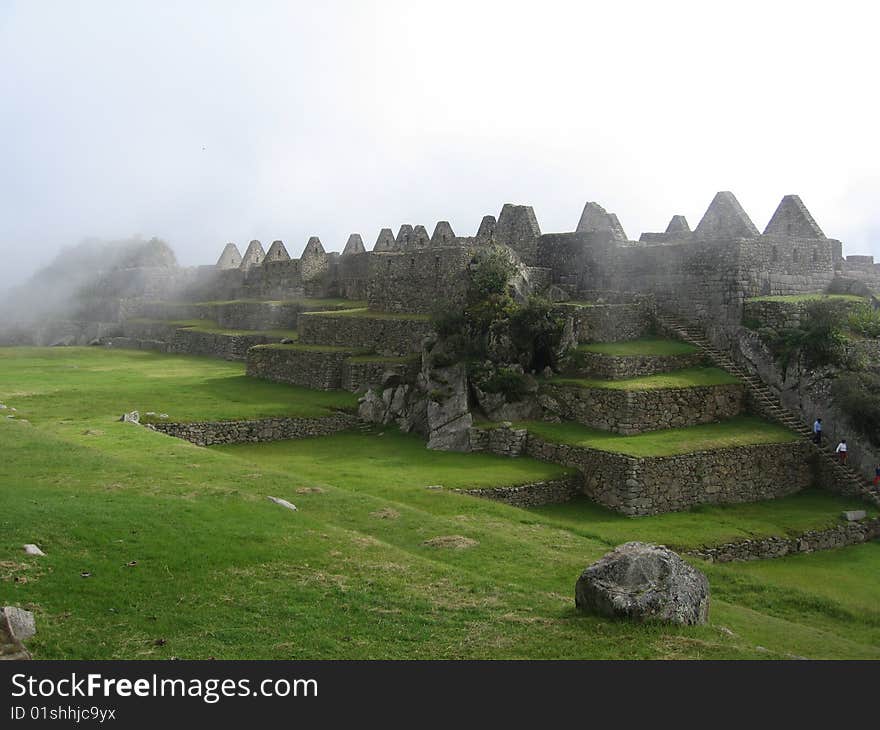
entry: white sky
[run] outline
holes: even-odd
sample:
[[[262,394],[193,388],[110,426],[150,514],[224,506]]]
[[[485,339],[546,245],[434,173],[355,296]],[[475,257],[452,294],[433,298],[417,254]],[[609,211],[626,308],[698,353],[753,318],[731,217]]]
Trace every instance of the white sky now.
[[[8,280],[20,277],[82,237],[159,236],[169,241],[183,264],[214,263],[226,241],[281,240],[297,256],[310,235],[319,235],[327,250],[340,250],[350,232],[361,232],[369,249],[381,228],[449,220],[460,235],[473,235],[483,214],[497,214],[504,202],[532,204],[544,232],[573,230],[586,199],[617,213],[630,237],[664,228],[672,214],[683,213],[694,227],[717,189],[731,189],[761,230],[783,194],[799,193],[827,235],[842,239],[846,253],[880,253],[880,130],[880,78],[875,47],[879,13],[866,2],[551,2],[320,2],[0,1],[0,262]]]

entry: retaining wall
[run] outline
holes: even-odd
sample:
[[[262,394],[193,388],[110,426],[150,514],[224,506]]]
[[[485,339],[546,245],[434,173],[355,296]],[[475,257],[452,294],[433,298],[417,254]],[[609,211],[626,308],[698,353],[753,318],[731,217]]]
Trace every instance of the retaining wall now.
[[[489,499],[520,507],[531,507],[549,504],[563,503],[569,501],[581,491],[581,478],[579,474],[557,479],[516,486],[489,488],[459,489],[452,490],[460,493]]]
[[[342,374],[344,362],[348,357],[359,354],[358,349],[330,348],[314,349],[280,345],[252,347],[247,353],[247,375],[274,381],[288,383],[321,390],[341,389],[343,385]]]
[[[369,386],[380,384],[388,374],[398,375],[402,382],[409,383],[413,382],[420,368],[420,358],[413,358],[403,362],[392,360],[380,360],[360,361],[348,359],[343,362],[341,376],[342,388],[354,392],[364,389]]]
[[[333,415],[321,418],[290,418],[284,417],[237,421],[202,422],[194,423],[165,423],[143,424],[148,428],[185,440],[200,446],[285,440],[328,435],[355,427],[359,421],[355,415],[339,412]]]
[[[662,429],[682,427],[719,421],[738,415],[745,409],[745,386],[738,384],[681,388],[671,388],[637,391],[602,388],[585,388],[547,383],[540,387],[539,403],[549,417],[572,421],[594,428],[629,435]]]
[[[694,367],[704,364],[704,356],[699,353],[676,355],[646,355],[618,356],[579,350],[574,356],[571,370],[573,374],[611,380],[624,379],[674,371],[680,369]]]
[[[382,355],[399,356],[419,352],[423,340],[433,332],[433,327],[427,319],[398,318],[386,316],[365,316],[338,315],[322,313],[310,313],[299,316],[299,341],[303,344],[325,345],[351,347],[374,351]]]
[[[567,317],[571,317],[578,343],[604,342],[613,342],[636,339],[643,336],[653,329],[653,320],[649,304],[646,300],[627,304],[595,304],[587,305],[561,304],[555,305],[560,313]]]
[[[739,541],[702,547],[688,554],[713,562],[746,561],[777,558],[792,554],[813,552],[819,550],[828,550],[862,543],[880,538],[880,517],[858,522],[844,523],[825,530],[808,531],[794,537],[770,537]]]
[[[533,434],[502,426],[488,431],[473,428],[469,432],[472,448],[510,456],[524,454],[541,460],[577,468],[583,476],[582,492],[596,502],[627,515],[648,515],[681,510],[703,503],[720,504],[750,502],[777,498],[797,492],[828,477],[814,467],[815,458],[806,442],[753,445],[705,451],[662,457],[637,457],[579,446],[549,442]]]

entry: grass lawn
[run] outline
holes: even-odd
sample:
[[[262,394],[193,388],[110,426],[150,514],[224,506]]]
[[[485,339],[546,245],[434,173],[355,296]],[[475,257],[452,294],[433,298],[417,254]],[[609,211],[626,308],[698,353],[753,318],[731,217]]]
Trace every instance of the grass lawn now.
[[[669,356],[693,354],[699,350],[695,346],[682,341],[656,337],[645,337],[632,340],[608,343],[596,343],[581,345],[575,348],[579,351],[614,356]]]
[[[324,352],[353,353],[364,352],[363,348],[341,346],[293,343],[291,344],[270,343],[266,344],[253,346],[255,348],[274,349],[307,352]]]
[[[426,321],[430,320],[430,314],[410,313],[399,313],[378,311],[370,310],[365,307],[354,308],[341,310],[304,312],[301,316],[353,317],[358,318],[402,320]]]
[[[745,302],[779,302],[796,304],[810,301],[823,300],[860,302],[866,301],[866,297],[846,294],[826,294],[817,293],[813,294],[785,295],[772,295],[747,298]]]
[[[626,436],[591,428],[570,422],[556,423],[537,421],[520,422],[514,425],[519,428],[525,428],[546,441],[586,447],[624,454],[636,457],[657,457],[746,445],[772,443],[783,443],[797,440],[798,436],[784,427],[753,416],[739,416],[717,423],[654,431],[636,435]]]
[[[618,307],[633,306],[634,303],[608,303],[574,300],[564,302],[560,302],[553,305],[556,306],[568,306],[580,308],[605,307]]]
[[[404,356],[393,356],[371,355],[360,355],[349,358],[349,361],[353,363],[378,363],[401,364],[420,361],[420,355]]]
[[[609,380],[585,378],[557,377],[546,379],[545,383],[553,385],[567,385],[585,388],[596,388],[637,391],[712,386],[739,383],[739,379],[723,370],[715,367],[694,367],[646,376],[616,380]]]
[[[317,308],[321,307],[340,308],[366,307],[366,302],[339,298],[300,298],[302,299],[280,300],[264,300],[252,299],[222,300],[199,302],[195,304],[199,305],[210,306],[222,305],[245,304],[289,305],[296,304],[300,305],[306,308]]]
[[[128,411],[167,413],[170,421],[228,420],[276,416],[320,417],[339,409],[354,410],[357,404],[357,395],[339,391],[318,391],[246,377],[243,364],[204,357],[170,356],[150,352],[93,348],[0,348],[0,402],[15,405],[21,416],[37,423],[66,421],[70,423],[99,422],[106,425]]]
[[[852,509],[867,509],[869,516],[876,516],[877,510],[854,498],[847,498],[818,490],[809,490],[781,499],[734,505],[698,505],[689,510],[633,519],[608,509],[584,497],[579,497],[568,503],[535,507],[529,511],[571,530],[615,546],[630,539],[664,544],[676,550],[688,550],[705,545],[771,536],[797,535],[807,530],[828,528],[841,523],[840,512]]]
[[[38,634],[28,643],[37,659],[184,658],[619,658],[880,658],[880,607],[876,594],[880,552],[874,544],[762,564],[704,566],[712,585],[711,624],[699,627],[637,625],[576,614],[573,607],[573,584],[583,568],[620,540],[652,534],[688,542],[713,534],[727,537],[740,521],[748,530],[818,523],[839,506],[820,497],[795,504],[791,516],[781,503],[709,509],[696,515],[614,520],[598,513],[594,526],[567,524],[568,517],[520,509],[426,485],[463,486],[518,482],[559,471],[553,465],[486,455],[425,452],[419,439],[385,429],[297,442],[206,449],[114,419],[152,394],[187,412],[248,410],[246,391],[214,385],[241,372],[241,365],[208,359],[86,348],[0,349],[0,402],[18,409],[15,419],[0,418],[3,459],[0,476],[0,602],[35,611]],[[426,546],[430,537],[458,535],[477,542],[467,550]],[[41,545],[46,557],[26,556],[20,547],[28,541]],[[293,513],[270,502],[267,495],[290,499],[300,510]],[[208,383],[213,394],[207,401],[201,387]]]
[[[280,339],[297,339],[299,335],[296,330],[283,329],[257,330],[225,329],[217,326],[213,323],[206,323],[186,326],[185,329],[193,331],[219,335],[224,336],[246,336],[250,335],[272,337]]]
[[[166,320],[162,320],[143,318],[131,318],[127,322],[138,324],[164,325],[172,328],[192,330],[193,331],[228,336],[260,335],[270,337],[297,339],[299,334],[296,330],[286,329],[256,330],[232,329],[219,327],[215,321],[206,319]]]

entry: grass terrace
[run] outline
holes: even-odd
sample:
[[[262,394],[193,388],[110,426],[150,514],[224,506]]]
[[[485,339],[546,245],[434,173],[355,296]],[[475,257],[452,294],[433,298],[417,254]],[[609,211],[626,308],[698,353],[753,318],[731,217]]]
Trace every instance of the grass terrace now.
[[[215,321],[206,319],[168,320],[161,320],[145,318],[130,318],[127,322],[138,324],[164,325],[169,327],[225,336],[260,335],[270,337],[297,339],[298,335],[297,330],[282,329],[258,330],[231,329],[219,327]]]
[[[330,345],[292,343],[291,344],[269,343],[268,344],[256,345],[253,349],[261,348],[266,349],[288,350],[306,352],[327,352],[350,353],[359,353],[365,356],[371,354],[361,348]]]
[[[673,429],[666,429],[628,436],[586,427],[572,422],[553,423],[538,421],[519,422],[514,426],[522,428],[549,442],[578,446],[623,454],[635,457],[658,457],[749,445],[775,443],[786,443],[798,440],[798,436],[784,427],[753,416],[738,416],[721,422]]]
[[[688,355],[697,352],[698,348],[688,343],[682,341],[656,337],[647,337],[632,340],[607,343],[596,343],[580,345],[575,349],[580,352],[586,352],[619,357],[638,356],[665,356]]]
[[[319,391],[246,377],[243,364],[210,358],[162,354],[132,350],[110,350],[102,348],[0,348],[0,402],[16,405],[19,416],[35,423],[56,422],[76,423],[89,421],[110,424],[127,411],[166,413],[173,422],[228,420],[283,416],[300,417],[323,417],[337,410],[356,410],[358,396],[342,391]]]
[[[418,313],[400,313],[377,311],[371,310],[365,307],[340,310],[324,311],[303,312],[301,316],[316,316],[345,317],[375,319],[404,320],[429,321],[431,315]]]
[[[356,300],[352,300],[340,298],[298,298],[300,299],[277,300],[243,299],[206,301],[195,303],[198,305],[209,306],[243,304],[293,305],[295,304],[307,307],[324,307],[345,308],[366,307],[367,302]]]
[[[542,381],[547,384],[569,386],[584,388],[598,388],[636,391],[713,386],[740,383],[739,379],[723,370],[715,367],[696,367],[682,369],[665,373],[618,380],[610,380],[564,377],[552,377]]]
[[[296,330],[283,329],[261,330],[228,329],[216,326],[213,322],[207,324],[189,325],[181,328],[191,331],[224,336],[248,336],[246,335],[273,337],[280,339],[290,339],[297,340],[299,335]]]
[[[865,297],[847,294],[826,294],[817,293],[813,294],[783,295],[771,295],[747,298],[745,302],[776,302],[797,304],[814,301],[832,301],[863,302],[867,301]]]
[[[554,306],[567,306],[579,308],[608,307],[629,307],[634,306],[635,302],[613,303],[598,302],[573,300],[569,301],[556,303]]]
[[[420,355],[404,356],[391,356],[373,355],[360,355],[351,357],[348,362],[357,363],[362,363],[366,364],[373,363],[402,364],[420,361]]]
[[[844,510],[867,509],[869,517],[877,516],[877,510],[866,506],[862,501],[816,490],[806,490],[781,499],[721,506],[707,504],[695,506],[689,510],[633,519],[597,504],[582,496],[567,503],[532,507],[530,511],[563,527],[614,545],[633,540],[664,544],[676,550],[690,550],[707,545],[773,536],[794,536],[808,530],[822,530],[840,524],[840,515]]]

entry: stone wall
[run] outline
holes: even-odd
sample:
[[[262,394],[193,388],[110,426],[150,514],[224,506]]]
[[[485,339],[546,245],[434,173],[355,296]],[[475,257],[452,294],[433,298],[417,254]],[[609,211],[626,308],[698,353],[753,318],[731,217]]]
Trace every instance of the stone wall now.
[[[496,427],[484,428],[471,427],[468,433],[470,451],[484,451],[504,456],[513,457],[519,456],[524,452],[528,434],[527,429],[513,429],[509,423],[502,424]]]
[[[795,537],[769,537],[752,539],[702,547],[688,554],[712,562],[727,562],[771,559],[799,553],[809,553],[821,550],[828,550],[862,543],[880,538],[880,517],[863,521],[844,523],[825,530],[814,530],[805,532]]]
[[[606,388],[584,388],[546,383],[540,387],[539,402],[548,418],[572,421],[594,428],[629,435],[662,429],[683,427],[720,421],[741,414],[745,404],[745,387],[740,384],[733,384],[684,388],[668,388],[637,391]]]
[[[581,491],[581,476],[577,474],[557,479],[516,486],[489,488],[459,489],[452,490],[460,493],[498,501],[517,507],[531,507],[552,504],[563,503],[569,501]]]
[[[342,389],[343,385],[342,374],[344,363],[347,358],[361,353],[355,348],[310,347],[297,345],[269,345],[253,347],[247,351],[247,375],[277,382],[282,382],[322,390]]]
[[[618,245],[610,231],[585,231],[579,232],[544,234],[537,239],[536,265],[550,269],[552,282],[566,290],[573,296],[586,289],[606,288],[611,275],[609,268],[614,262],[613,252]]]
[[[338,296],[358,300],[366,300],[368,294],[369,264],[372,253],[367,252],[347,254],[340,257],[335,271],[337,291]]]
[[[585,305],[563,304],[555,305],[556,310],[562,315],[570,318],[579,343],[604,342],[615,342],[636,339],[650,332],[653,327],[653,319],[648,299],[634,303],[624,304],[599,304]]]
[[[193,423],[173,423],[167,422],[144,424],[147,428],[186,440],[199,446],[256,442],[264,442],[322,436],[353,428],[358,422],[355,415],[340,412],[323,418],[293,418],[283,417],[236,421],[203,422]]]
[[[281,302],[269,301],[263,302],[233,301],[215,304],[212,308],[214,313],[212,317],[220,328],[238,330],[296,330],[299,314],[307,308],[300,302]]]
[[[665,457],[637,457],[580,446],[549,442],[534,434],[504,426],[491,429],[470,429],[472,450],[483,450],[509,456],[524,454],[541,460],[577,468],[583,477],[582,492],[600,504],[627,515],[647,515],[682,510],[703,503],[742,503],[782,497],[810,486],[826,486],[829,475],[817,462],[808,442],[754,445],[697,452]]]
[[[703,365],[705,361],[704,355],[698,353],[675,355],[648,355],[618,356],[579,350],[573,357],[573,362],[569,369],[572,374],[588,377],[613,380],[624,379],[656,374]]]
[[[739,503],[773,499],[792,494],[814,484],[814,458],[808,442],[792,442],[783,444],[766,444],[699,452],[674,456],[641,459],[638,471],[639,494],[626,505],[631,509],[652,513],[680,510],[699,503]]]
[[[368,287],[367,298],[370,308],[378,311],[430,313],[443,304],[459,305],[464,303],[468,282],[468,267],[473,257],[473,249],[462,246],[442,246],[409,251],[402,253],[371,253],[369,260]]]
[[[299,340],[301,344],[341,346],[376,352],[381,355],[392,356],[401,356],[420,352],[422,341],[434,331],[429,320],[400,317],[378,314],[371,316],[367,312],[360,316],[324,313],[307,313],[300,316],[299,323]]]
[[[164,353],[168,351],[168,342],[157,340],[128,338],[120,336],[107,338],[102,341],[105,346],[110,349],[127,349],[151,351],[162,352]]]
[[[168,341],[167,352],[176,354],[197,355],[221,358],[231,360],[245,360],[249,349],[255,346],[278,342],[279,337],[259,334],[230,334],[210,332],[184,328],[175,330],[172,338]]]
[[[793,302],[788,301],[759,300],[745,300],[743,307],[743,324],[752,328],[769,327],[779,331],[798,326],[807,307],[813,300]],[[857,302],[837,299],[838,300],[827,300],[840,310],[841,316],[845,316],[845,311],[857,305]]]
[[[366,359],[350,358],[343,362],[341,378],[341,387],[346,390],[356,392],[381,384],[384,378],[390,374],[396,375],[402,383],[413,383],[421,365],[419,357],[406,360],[383,360],[375,358]]]
[[[834,277],[834,241],[830,239],[804,238],[764,235],[757,238],[745,239],[738,242],[740,263],[740,278],[746,283],[745,296],[798,294],[823,291]]]

